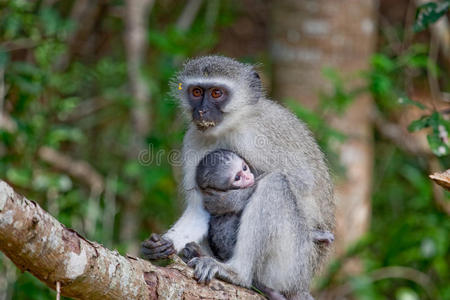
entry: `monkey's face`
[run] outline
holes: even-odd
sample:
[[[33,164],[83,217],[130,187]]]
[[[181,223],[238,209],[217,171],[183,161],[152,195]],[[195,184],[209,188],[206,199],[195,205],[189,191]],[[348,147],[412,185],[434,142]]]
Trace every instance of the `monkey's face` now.
[[[193,124],[206,135],[218,136],[238,127],[247,114],[252,113],[252,106],[256,103],[263,94],[261,81],[257,73],[251,65],[244,64],[232,59],[220,56],[207,56],[187,61],[182,69],[174,78],[171,85],[172,89],[172,95],[179,99],[184,114],[192,119]]]
[[[226,85],[210,84],[192,84],[188,86],[187,93],[188,102],[192,110],[192,119],[199,130],[204,131],[221,123],[224,117],[223,107],[229,102],[230,96],[229,90]]]
[[[249,167],[245,161],[241,159],[234,159],[231,165],[229,170],[231,175],[230,181],[230,185],[234,188],[247,188],[251,186],[255,183],[254,176]]]

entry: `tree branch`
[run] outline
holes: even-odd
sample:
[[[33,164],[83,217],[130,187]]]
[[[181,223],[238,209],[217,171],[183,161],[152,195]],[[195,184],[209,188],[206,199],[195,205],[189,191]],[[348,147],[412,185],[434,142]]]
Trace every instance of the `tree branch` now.
[[[16,193],[8,184],[0,180],[0,250],[7,256],[23,271],[28,271],[53,289],[59,287],[61,295],[79,299],[240,299],[264,299],[254,292],[214,279],[209,286],[197,284],[192,275],[192,271],[176,257],[175,263],[167,267],[159,267],[141,259],[129,256],[123,257],[116,251],[112,251],[99,244],[87,240],[71,229],[67,228],[47,213],[37,204]]]
[[[450,169],[449,169],[444,172],[440,173],[435,173],[429,176],[434,182],[440,185],[444,188],[450,191]]]

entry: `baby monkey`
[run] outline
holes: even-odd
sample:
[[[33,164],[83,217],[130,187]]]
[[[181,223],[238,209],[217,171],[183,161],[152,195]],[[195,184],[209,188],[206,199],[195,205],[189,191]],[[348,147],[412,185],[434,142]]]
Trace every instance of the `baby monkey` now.
[[[265,176],[263,175],[256,178],[257,171],[251,169],[247,162],[233,151],[221,149],[208,153],[200,162],[197,167],[196,174],[196,182],[202,193],[204,207],[211,215],[209,223],[208,235],[207,237],[209,246],[214,256],[222,261],[226,261],[232,257],[237,238],[240,222],[240,217],[257,186],[257,181]],[[331,244],[334,240],[334,236],[330,231],[315,230],[311,230],[311,237],[315,243],[324,243]],[[187,260],[199,255],[199,248],[194,245],[188,244],[183,252],[183,254]]]

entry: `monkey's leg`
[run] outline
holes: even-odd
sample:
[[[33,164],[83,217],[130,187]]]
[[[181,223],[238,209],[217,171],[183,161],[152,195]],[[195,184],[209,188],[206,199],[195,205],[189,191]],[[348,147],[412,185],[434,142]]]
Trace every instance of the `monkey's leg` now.
[[[256,284],[255,283],[255,288],[265,294],[269,300],[287,300],[287,298],[283,295],[277,291],[274,290],[270,288],[268,288],[262,285]]]
[[[314,300],[314,298],[312,296],[309,292],[302,292],[292,297],[287,298],[290,300]]]

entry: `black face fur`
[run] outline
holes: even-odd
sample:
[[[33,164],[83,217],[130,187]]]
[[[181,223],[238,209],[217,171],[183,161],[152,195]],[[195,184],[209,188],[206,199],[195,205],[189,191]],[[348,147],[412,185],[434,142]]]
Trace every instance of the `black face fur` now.
[[[223,108],[228,102],[231,97],[228,86],[212,83],[208,84],[190,85],[187,90],[189,103],[192,109],[192,118],[198,129],[203,131],[220,123],[223,119]]]

